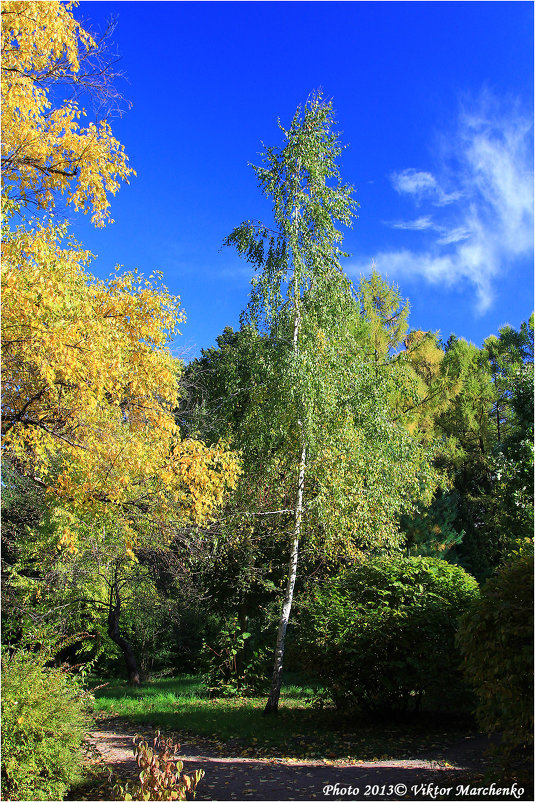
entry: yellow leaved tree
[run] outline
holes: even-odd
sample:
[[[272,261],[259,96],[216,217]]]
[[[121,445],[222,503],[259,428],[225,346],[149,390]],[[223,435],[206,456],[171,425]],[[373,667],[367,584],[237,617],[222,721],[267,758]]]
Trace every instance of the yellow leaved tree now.
[[[109,194],[116,194],[120,182],[133,173],[122,145],[113,137],[108,122],[104,119],[81,126],[85,112],[76,99],[80,91],[99,92],[106,84],[107,67],[95,65],[89,70],[83,70],[82,66],[100,53],[100,45],[74,18],[71,10],[75,3],[64,4],[55,0],[44,2],[4,0],[1,11],[2,53],[1,91],[2,109],[2,132],[1,157],[3,190],[24,203],[32,202],[41,208],[49,209],[54,206],[56,194],[62,194],[76,210],[92,211],[92,220],[99,227],[109,220]],[[58,94],[69,94],[60,103],[54,102]]]
[[[404,339],[405,351],[401,354],[400,369],[404,379],[400,386],[402,388],[393,402],[399,419],[403,421],[409,432],[423,442],[431,443],[437,439],[436,427],[439,416],[448,409],[453,399],[459,393],[462,386],[462,377],[450,372],[443,348],[438,344],[438,337],[436,333],[413,330]]]
[[[109,218],[109,195],[131,171],[121,145],[112,136],[107,122],[80,129],[78,104],[71,100],[52,105],[60,88],[79,74],[81,60],[97,46],[70,13],[73,4],[54,2],[4,2],[2,6],[2,174],[5,218],[2,234],[2,417],[3,455],[17,471],[40,484],[73,516],[85,519],[113,509],[130,551],[145,522],[152,532],[158,524],[160,536],[179,522],[209,520],[235,483],[239,469],[236,458],[222,443],[209,447],[196,440],[182,440],[173,413],[177,400],[180,364],[173,359],[167,345],[183,315],[178,302],[154,275],[147,279],[135,273],[114,274],[108,281],[97,280],[86,270],[92,256],[67,235],[67,226],[32,219],[17,227],[11,224],[15,210],[33,201],[46,210],[53,207],[57,196],[64,193],[75,208],[92,211],[94,224],[101,225]],[[76,549],[76,527],[63,527],[64,544]]]
[[[450,375],[444,351],[439,345],[437,333],[409,330],[408,322],[409,304],[402,300],[397,286],[388,284],[373,267],[371,278],[361,280],[358,290],[361,312],[368,322],[370,329],[368,358],[375,367],[376,376],[387,360],[395,355],[395,380],[392,384],[388,397],[390,406],[394,413],[394,419],[404,426],[419,441],[430,445],[436,437],[435,424],[439,415],[447,409],[451,401],[460,391],[461,382],[458,375]]]
[[[164,287],[133,273],[114,276],[107,281],[94,280],[84,269],[90,255],[68,238],[62,248],[64,229],[50,225],[6,233],[3,245],[2,296],[3,417],[4,449],[21,471],[43,484],[58,497],[79,510],[110,503],[123,510],[125,518],[149,512],[163,521],[179,508],[186,517],[199,520],[210,516],[236,478],[237,465],[223,446],[208,448],[195,440],[182,440],[172,412],[178,395],[177,378],[180,366],[172,357],[166,344],[181,316],[178,301]]]

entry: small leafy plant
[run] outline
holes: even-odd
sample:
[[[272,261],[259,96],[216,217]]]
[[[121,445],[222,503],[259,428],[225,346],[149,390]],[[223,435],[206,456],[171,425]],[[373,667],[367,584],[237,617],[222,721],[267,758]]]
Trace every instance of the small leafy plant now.
[[[173,743],[172,739],[165,739],[158,730],[154,739],[152,749],[142,736],[136,735],[133,740],[134,744],[133,749],[136,761],[141,770],[139,776],[139,781],[133,784],[128,782],[123,786],[117,783],[113,789],[115,798],[123,800],[142,800],[146,802],[150,800],[184,800],[194,798],[197,785],[205,774],[204,770],[196,770],[190,775],[182,773],[183,763],[174,757],[181,745]]]
[[[91,701],[88,694],[84,694],[79,679],[63,668],[48,666],[55,648],[50,644],[37,651],[21,648],[14,650],[2,649],[2,794],[4,798],[19,799],[61,800],[69,788],[81,779],[83,771],[82,743],[87,719],[86,710]]]
[[[217,641],[213,646],[205,641],[203,645],[205,650],[205,663],[207,667],[206,679],[210,695],[216,697],[252,696],[266,691],[266,677],[268,673],[267,668],[270,654],[265,647],[254,646],[250,640],[252,633],[241,629],[236,618],[220,631]]]
[[[203,646],[207,651],[207,658],[208,668],[207,679],[211,695],[237,695],[246,683],[243,657],[246,641],[252,634],[241,630],[237,622],[233,621],[225,628],[221,630],[217,643],[212,647],[206,641]]]

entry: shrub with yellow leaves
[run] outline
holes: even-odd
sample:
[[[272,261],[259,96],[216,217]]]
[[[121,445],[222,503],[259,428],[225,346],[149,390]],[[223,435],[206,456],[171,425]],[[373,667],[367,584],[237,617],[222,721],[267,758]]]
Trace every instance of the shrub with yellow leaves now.
[[[134,745],[133,750],[136,761],[141,771],[139,775],[139,782],[128,783],[124,786],[116,784],[113,790],[116,798],[126,800],[183,800],[194,797],[196,787],[205,774],[204,770],[195,770],[191,775],[187,775],[182,772],[183,764],[172,755],[181,747],[170,739],[165,739],[158,730],[153,741],[153,748],[149,747],[147,741],[137,734],[133,739]]]

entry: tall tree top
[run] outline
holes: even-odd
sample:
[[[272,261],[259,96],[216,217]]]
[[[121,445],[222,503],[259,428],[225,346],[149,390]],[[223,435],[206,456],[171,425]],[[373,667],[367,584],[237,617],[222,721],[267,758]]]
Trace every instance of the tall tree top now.
[[[330,243],[341,242],[342,236],[334,224],[351,225],[357,206],[351,197],[353,190],[352,186],[342,184],[337,159],[342,151],[338,133],[333,129],[336,123],[331,101],[325,101],[320,93],[313,93],[303,107],[298,107],[288,131],[278,122],[286,140],[283,146],[269,147],[264,151],[264,165],[254,167],[264,194],[273,199],[275,219],[282,233],[292,235],[298,215],[306,225],[306,233],[311,240],[320,242],[326,237]]]
[[[343,254],[338,245],[343,240],[338,224],[351,226],[358,205],[352,197],[353,187],[342,183],[337,160],[342,150],[338,132],[334,131],[335,119],[331,102],[323,99],[321,93],[313,93],[304,106],[299,106],[288,129],[278,124],[285,138],[282,145],[264,148],[262,165],[253,166],[263,192],[273,202],[274,230],[256,221],[247,220],[235,229],[224,242],[233,246],[257,268],[249,308],[250,315],[257,323],[261,316],[268,325],[285,308],[295,308],[303,295],[322,282],[322,277],[342,276],[339,259]]]

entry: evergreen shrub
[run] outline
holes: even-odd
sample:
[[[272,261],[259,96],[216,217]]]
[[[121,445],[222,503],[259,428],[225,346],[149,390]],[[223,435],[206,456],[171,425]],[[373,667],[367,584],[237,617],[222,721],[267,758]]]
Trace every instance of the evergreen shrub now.
[[[20,649],[11,653],[6,650],[2,652],[2,694],[1,703],[2,725],[2,798],[17,800],[62,800],[67,790],[82,777],[82,754],[81,747],[86,719],[84,698],[78,682],[61,668],[50,668],[45,665],[48,655],[42,652],[34,653]]]
[[[339,708],[365,714],[400,711],[453,709],[466,707],[468,694],[459,667],[462,660],[454,642],[458,617],[478,594],[478,582],[461,568],[435,558],[394,556],[372,557],[310,587],[300,605],[299,641],[304,670],[321,683],[328,698]]]

